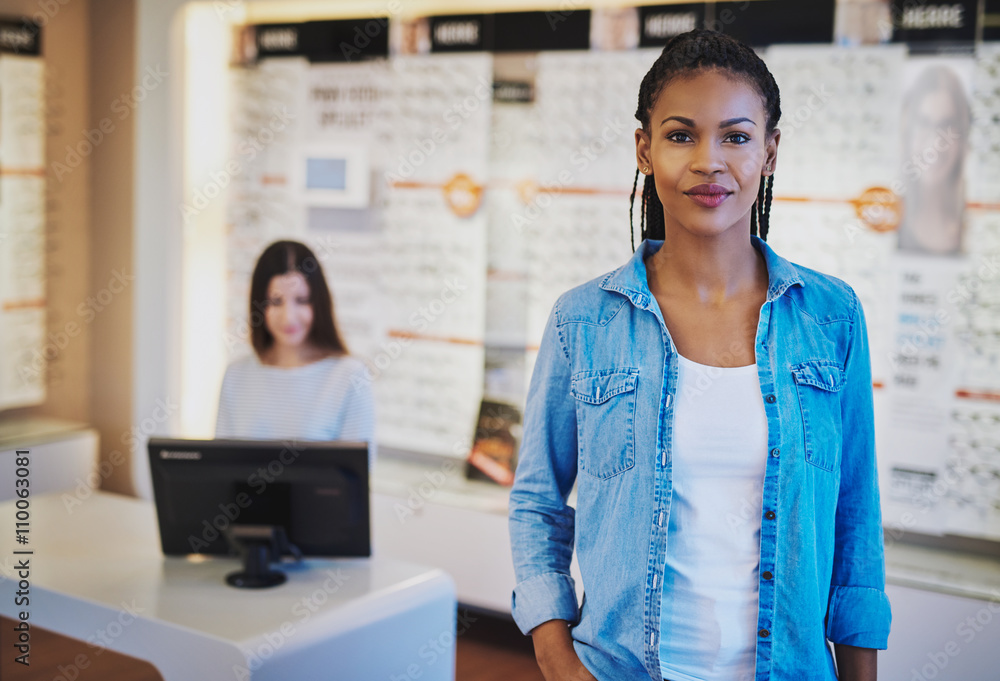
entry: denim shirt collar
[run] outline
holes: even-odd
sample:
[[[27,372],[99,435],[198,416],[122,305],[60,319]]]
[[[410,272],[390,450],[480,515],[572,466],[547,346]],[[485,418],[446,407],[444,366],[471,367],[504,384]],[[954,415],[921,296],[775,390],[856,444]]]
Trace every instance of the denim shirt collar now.
[[[660,240],[644,240],[627,263],[618,269],[608,274],[599,284],[602,289],[619,292],[629,298],[632,303],[640,308],[647,308],[653,300],[647,281],[645,259],[656,253],[662,246],[664,242]],[[751,244],[762,252],[768,272],[769,282],[767,297],[768,303],[779,297],[791,286],[795,284],[803,287],[804,283],[794,265],[774,252],[768,244],[757,236],[751,234]]]

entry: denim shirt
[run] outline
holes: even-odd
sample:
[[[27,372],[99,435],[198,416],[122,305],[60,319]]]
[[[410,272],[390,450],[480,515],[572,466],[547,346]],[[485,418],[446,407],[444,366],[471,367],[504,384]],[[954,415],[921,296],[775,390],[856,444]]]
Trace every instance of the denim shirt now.
[[[663,243],[645,240],[628,263],[607,275],[570,290],[557,300],[546,326],[528,392],[521,452],[510,500],[510,531],[516,576],[511,612],[523,633],[552,618],[571,621],[575,649],[585,666],[600,680],[659,679],[660,608],[671,499],[671,450],[677,354],[657,302],[648,288],[645,262]],[[892,617],[884,586],[884,550],[875,454],[870,360],[863,312],[855,292],[841,280],[788,262],[757,237],[750,237],[766,262],[770,282],[757,327],[754,352],[769,433],[760,518],[759,597],[754,681],[825,681],[837,679],[829,642],[884,650]],[[575,544],[584,588],[583,603],[578,607],[570,565]],[[576,509],[566,503],[575,481],[577,485]]]

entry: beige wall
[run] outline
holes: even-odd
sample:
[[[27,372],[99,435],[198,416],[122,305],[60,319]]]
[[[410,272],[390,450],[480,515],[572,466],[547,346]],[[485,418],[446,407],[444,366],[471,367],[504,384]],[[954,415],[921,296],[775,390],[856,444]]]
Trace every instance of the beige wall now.
[[[66,162],[66,145],[76,145],[88,120],[88,94],[86,86],[88,70],[87,1],[77,0],[45,11],[34,1],[6,0],[0,6],[3,15],[13,17],[38,15],[45,22],[42,29],[42,49],[46,72],[46,274],[47,325],[50,338],[57,339],[67,331],[67,326],[76,323],[81,331],[73,337],[66,336],[64,345],[47,364],[47,399],[41,406],[4,412],[0,417],[5,421],[39,415],[51,416],[80,421],[89,421],[89,359],[92,331],[76,313],[76,306],[83,302],[90,282],[89,193],[90,168],[87,159],[57,180],[52,170],[54,162]]]
[[[90,291],[108,290],[113,297],[112,302],[93,319],[90,359],[90,421],[100,430],[102,458],[112,464],[110,475],[101,484],[105,490],[132,493],[128,443],[132,423],[133,287],[136,272],[132,259],[134,124],[135,108],[145,96],[143,91],[136,91],[135,46],[135,4],[133,0],[91,0],[89,10],[89,91],[89,130],[99,129],[104,138],[91,157],[90,208],[91,258]]]
[[[47,396],[43,405],[0,413],[0,422],[46,416],[90,423],[101,432],[101,458],[107,460],[115,447],[123,451],[122,440],[131,426],[132,288],[127,276],[132,275],[132,176],[135,135],[131,112],[120,97],[132,91],[134,76],[134,0],[70,0],[64,4],[17,0],[2,0],[0,14],[10,17],[32,16],[42,21],[42,50],[46,71],[46,156],[47,174],[46,209],[47,325],[50,339],[62,346],[47,367]],[[113,466],[102,487],[115,491],[131,492],[128,465]]]

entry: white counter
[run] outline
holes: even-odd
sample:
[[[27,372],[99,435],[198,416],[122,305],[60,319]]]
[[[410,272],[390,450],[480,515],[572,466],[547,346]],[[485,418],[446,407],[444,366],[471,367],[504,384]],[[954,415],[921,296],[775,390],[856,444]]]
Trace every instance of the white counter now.
[[[289,581],[272,589],[246,590],[226,586],[223,577],[240,566],[236,559],[213,559],[200,563],[181,558],[164,558],[160,551],[154,508],[148,502],[106,493],[97,493],[69,512],[58,494],[31,498],[31,543],[26,547],[14,543],[14,502],[0,504],[0,572],[3,578],[0,614],[16,619],[19,610],[30,611],[29,623],[151,662],[167,681],[238,679],[416,678],[449,681],[454,678],[454,636],[456,616],[454,585],[446,572],[387,558],[309,560],[298,566],[283,566]],[[30,606],[15,607],[15,559],[30,558]],[[13,550],[33,549],[31,556],[15,555]]]

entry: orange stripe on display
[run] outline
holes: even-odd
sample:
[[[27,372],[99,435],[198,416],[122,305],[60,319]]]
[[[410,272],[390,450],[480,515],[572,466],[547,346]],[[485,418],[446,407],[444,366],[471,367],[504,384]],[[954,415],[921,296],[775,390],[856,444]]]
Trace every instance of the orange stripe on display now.
[[[983,392],[960,389],[955,391],[956,397],[967,399],[991,401],[996,401],[1000,402],[1000,393],[994,392]]]
[[[22,176],[45,177],[45,168],[28,168],[2,167],[0,170],[0,175],[9,176]]]
[[[631,195],[631,190],[606,189],[581,187],[547,186],[536,186],[536,193],[587,195],[606,195],[627,196]],[[442,189],[446,187],[446,183],[439,183],[408,181],[395,181],[390,183],[392,187],[406,189],[422,188],[435,189]],[[491,189],[502,188],[517,189],[517,187],[506,182],[487,183],[484,188]]]
[[[417,340],[425,340],[465,345],[479,346],[484,342],[480,340],[451,337],[437,336],[429,334],[423,334],[400,330],[390,330],[387,335],[396,338],[405,338]]]
[[[874,389],[881,389],[885,387],[883,382],[879,381],[873,381],[872,385]]]
[[[3,310],[8,311],[22,309],[40,309],[45,308],[46,302],[44,298],[39,298],[37,299],[29,299],[8,301],[3,303]]]
[[[261,184],[268,185],[287,185],[287,177],[280,175],[265,175],[261,177]]]

